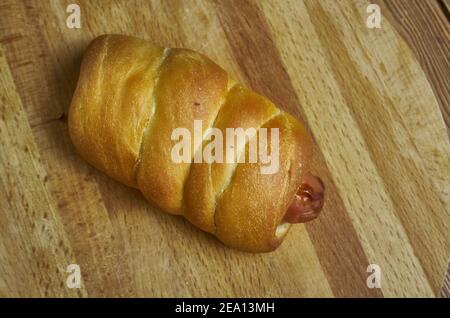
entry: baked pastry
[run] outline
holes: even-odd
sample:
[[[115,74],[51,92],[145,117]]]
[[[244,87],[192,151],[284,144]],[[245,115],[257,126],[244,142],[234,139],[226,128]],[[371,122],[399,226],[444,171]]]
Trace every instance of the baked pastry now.
[[[245,251],[264,252],[273,250],[281,243],[292,223],[307,221],[316,217],[323,204],[323,183],[309,173],[312,151],[311,139],[305,127],[289,114],[277,108],[272,102],[229,78],[227,72],[203,55],[187,49],[171,49],[158,47],[138,38],[120,35],[103,35],[92,41],[84,55],[77,87],[72,100],[68,121],[70,136],[77,150],[86,161],[116,180],[141,191],[150,202],[165,212],[182,215],[197,227],[214,235],[226,245]],[[225,162],[196,161],[193,156],[214,140],[205,137],[212,127],[225,136],[228,128],[254,128],[257,133],[235,148],[233,160]],[[240,159],[250,155],[250,141],[262,136],[263,127],[266,134],[266,140],[274,140],[276,130],[278,139],[277,148],[269,142],[265,144],[270,151],[278,153],[278,168],[275,173],[262,173],[265,163],[260,160],[256,162],[244,162]],[[193,143],[187,162],[173,161],[174,129],[181,128],[194,134],[194,121],[202,122],[200,143]],[[216,151],[225,150],[225,141]]]

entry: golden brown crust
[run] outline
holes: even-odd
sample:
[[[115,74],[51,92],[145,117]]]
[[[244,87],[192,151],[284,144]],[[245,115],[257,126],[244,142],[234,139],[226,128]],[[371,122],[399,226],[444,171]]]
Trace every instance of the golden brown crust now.
[[[84,56],[77,88],[73,98],[69,113],[69,129],[72,140],[78,150],[85,159],[93,165],[115,179],[130,186],[137,187],[133,170],[136,162],[145,124],[153,110],[154,106],[151,102],[152,91],[157,69],[162,61],[164,49],[134,38],[119,36],[101,36],[91,43]]]
[[[164,49],[132,37],[115,35],[97,37],[89,46],[83,59],[78,85],[73,98],[69,114],[69,132],[76,148],[87,161],[113,178],[130,186],[139,188],[147,199],[166,212],[183,215],[196,226],[215,235],[225,244],[245,251],[260,252],[273,250],[279,245],[288,231],[290,225],[282,224],[283,217],[309,165],[311,153],[311,140],[305,128],[289,114],[281,111],[267,99],[232,81],[224,70],[203,55],[184,49]],[[174,142],[170,137],[175,128],[185,127],[193,134],[193,120],[202,120],[202,136],[210,126],[217,128],[226,136],[226,128],[255,128],[258,136],[261,127],[267,128],[270,137],[270,128],[279,128],[279,170],[273,174],[261,174],[261,161],[254,163],[173,163],[171,153]],[[237,151],[237,155],[248,155],[249,140]],[[203,140],[200,144],[206,146],[211,141]],[[197,149],[194,144],[191,159]]]
[[[214,211],[216,203],[216,197],[223,192],[224,188],[231,182],[231,178],[238,163],[192,163],[191,170],[189,178],[186,184],[185,195],[185,203],[186,205],[185,216],[189,221],[200,228],[211,233],[215,233],[214,220]],[[219,113],[213,127],[220,129],[223,135],[226,136],[226,128],[240,128],[246,129],[252,127],[257,129],[280,112],[270,101],[237,83],[229,92],[225,102]],[[225,153],[225,143],[222,151]]]
[[[288,227],[282,235],[276,236],[277,228],[281,223],[286,210],[295,193],[304,172],[308,167],[304,165],[309,161],[311,146],[307,137],[305,129],[294,119],[286,113],[282,112],[263,126],[270,137],[271,128],[279,128],[279,158],[280,166],[278,172],[273,174],[264,174],[260,173],[261,162],[253,163],[242,163],[238,165],[231,183],[217,200],[217,206],[215,214],[216,234],[219,239],[228,245],[242,250],[256,252],[266,252],[275,249],[281,242],[287,232]]]
[[[206,129],[212,125],[227,91],[228,77],[225,71],[208,59],[193,51],[181,49],[173,49],[163,64],[155,92],[154,100],[156,111],[150,123],[144,136],[137,175],[137,179],[139,187],[146,198],[165,211],[176,214],[182,214],[183,187],[190,167],[190,163],[184,163],[174,164],[171,157],[171,149],[173,145],[171,141],[171,135],[174,128],[185,127],[194,135],[193,126],[194,120],[202,120],[203,124],[202,136]],[[194,154],[194,147],[190,153]]]

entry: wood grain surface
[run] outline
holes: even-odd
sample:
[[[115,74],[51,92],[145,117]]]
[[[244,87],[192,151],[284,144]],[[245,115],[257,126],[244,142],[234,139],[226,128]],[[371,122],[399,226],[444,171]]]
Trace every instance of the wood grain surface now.
[[[432,1],[414,0],[390,0],[388,1],[378,1],[386,17],[393,25],[401,35],[411,49],[424,71],[439,103],[448,132],[450,133],[450,56],[450,16],[449,8],[450,2],[441,0]]]
[[[272,1],[28,1],[0,0],[0,296],[65,296],[98,297],[125,296],[334,297],[350,296],[367,297],[440,296],[450,254],[450,169],[449,142],[444,118],[448,126],[449,86],[448,22],[439,4],[424,5],[419,0],[403,8],[402,1],[380,1],[383,17],[380,29],[367,29],[367,1],[304,1],[294,0]],[[75,152],[67,133],[66,114],[77,79],[82,52],[93,38],[103,33],[119,33],[138,36],[167,47],[187,47],[208,55],[235,77],[305,122],[315,139],[315,172],[325,181],[327,198],[322,216],[311,223],[295,226],[279,249],[269,254],[248,254],[227,248],[180,217],[165,214],[149,205],[139,192],[115,182],[84,162]],[[66,8],[69,3],[80,4],[82,26],[79,30],[66,28]],[[80,290],[66,287],[67,265],[80,264],[82,279]],[[381,288],[367,288],[368,264],[378,264],[381,269]],[[427,33],[408,14],[417,10],[439,18],[434,26],[423,20],[417,22],[430,27]],[[430,32],[438,38],[425,37]]]

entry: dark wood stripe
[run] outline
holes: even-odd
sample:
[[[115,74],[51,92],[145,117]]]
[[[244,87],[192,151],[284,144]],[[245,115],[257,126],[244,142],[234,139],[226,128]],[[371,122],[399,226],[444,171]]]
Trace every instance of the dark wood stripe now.
[[[238,63],[249,86],[256,91],[268,97],[280,107],[302,119],[306,123],[306,118],[279,53],[275,45],[268,25],[263,15],[255,3],[248,1],[216,1],[215,5],[221,24]],[[323,215],[318,220],[306,225],[322,266],[335,296],[360,296],[383,297],[382,291],[378,289],[369,289],[366,285],[366,268],[369,263],[361,245],[331,176],[327,169],[324,158],[319,149],[315,144],[316,161],[313,168],[321,177],[326,185],[328,195]],[[323,240],[323,236],[327,236],[327,240]]]
[[[437,0],[437,4],[438,4],[442,12],[446,18],[449,23],[450,21],[450,2],[447,0]]]
[[[402,119],[395,109],[393,101],[379,93],[370,83],[353,62],[346,47],[335,35],[340,33],[332,23],[333,19],[322,7],[318,2],[308,2],[307,6],[309,15],[324,49],[335,79],[354,119],[360,128],[360,132],[366,143],[372,146],[367,148],[372,161],[375,165],[393,205],[396,215],[401,222],[412,245],[416,248],[415,252],[435,292],[439,283],[434,274],[440,271],[439,264],[436,260],[441,256],[437,255],[446,248],[442,246],[445,242],[431,242],[427,232],[431,231],[441,233],[441,237],[445,239],[446,225],[439,222],[442,211],[433,209],[429,204],[430,201],[439,201],[431,183],[413,161],[407,160],[397,151],[398,147],[395,143],[396,134],[391,125],[380,113],[387,109],[392,110],[392,114],[398,123],[402,123]],[[409,199],[413,196],[424,205],[423,210],[429,211],[428,215],[418,210]],[[409,187],[398,186],[402,179]],[[417,176],[423,176],[421,183],[415,182]],[[429,246],[437,247],[431,250]],[[415,226],[416,222],[422,226]]]

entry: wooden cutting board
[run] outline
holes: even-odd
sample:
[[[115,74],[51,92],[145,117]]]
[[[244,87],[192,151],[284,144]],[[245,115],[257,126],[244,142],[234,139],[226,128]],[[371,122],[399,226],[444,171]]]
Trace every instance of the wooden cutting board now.
[[[377,296],[438,296],[450,255],[449,218],[450,162],[448,137],[439,107],[424,74],[409,49],[386,19],[382,19],[381,28],[369,29],[366,25],[368,3],[364,1],[144,1],[27,1],[3,0],[0,8],[0,296]],[[105,33],[120,33],[139,36],[163,46],[192,48],[206,54],[226,69],[237,79],[270,98],[279,106],[305,121],[315,138],[315,172],[325,181],[327,198],[322,217],[308,224],[294,226],[280,249],[268,254],[248,254],[226,248],[211,236],[199,231],[181,218],[166,214],[150,206],[137,191],[119,184],[88,165],[76,153],[67,134],[66,114],[77,79],[82,52],[94,37]],[[77,2],[81,9],[81,29],[70,29],[66,27],[67,4]],[[82,281],[80,290],[66,287],[67,265],[80,264]],[[377,264],[381,271],[381,289],[367,287],[368,264]]]

